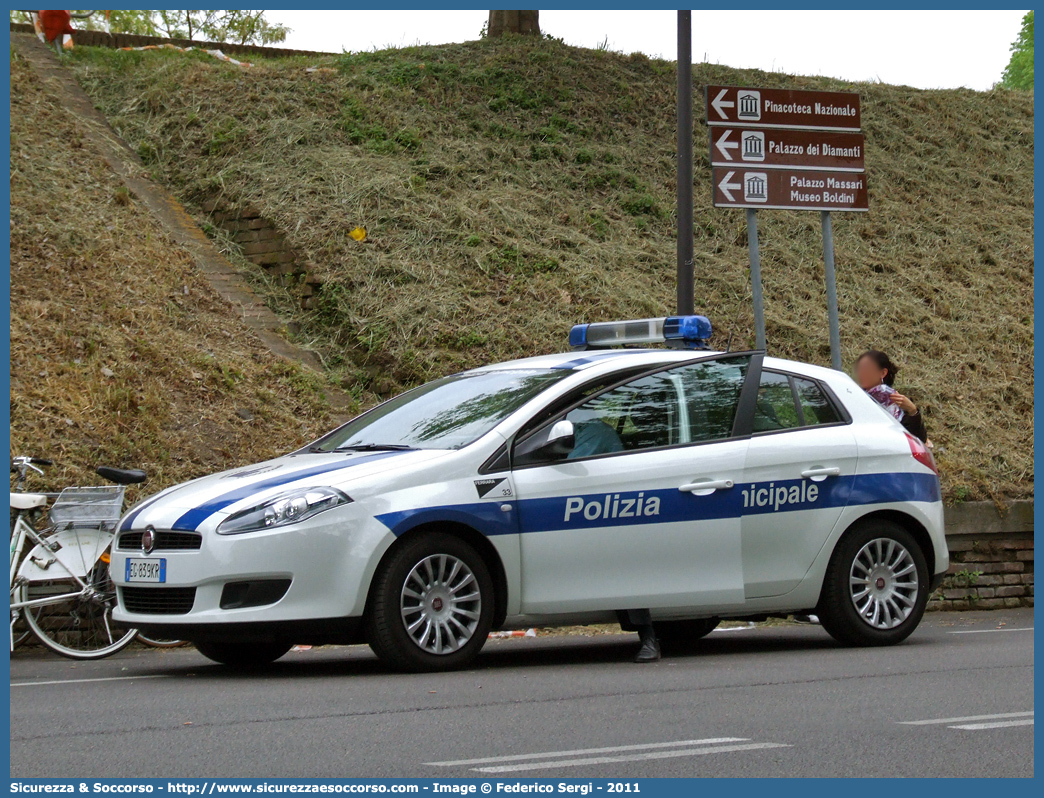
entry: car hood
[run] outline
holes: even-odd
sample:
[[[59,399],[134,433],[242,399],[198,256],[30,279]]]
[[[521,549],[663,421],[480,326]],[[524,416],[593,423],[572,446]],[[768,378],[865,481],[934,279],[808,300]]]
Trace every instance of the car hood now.
[[[300,487],[326,486],[342,488],[356,481],[384,473],[416,467],[449,454],[446,450],[407,450],[321,453],[289,455],[261,463],[218,473],[174,486],[138,504],[125,515],[119,526],[120,531],[151,526],[162,529],[194,531],[212,517],[219,514],[222,518],[229,514],[254,505],[285,491]]]

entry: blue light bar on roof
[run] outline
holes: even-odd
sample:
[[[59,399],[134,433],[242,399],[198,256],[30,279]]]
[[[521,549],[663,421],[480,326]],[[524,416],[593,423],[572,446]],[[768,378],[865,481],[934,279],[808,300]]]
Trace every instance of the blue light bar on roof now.
[[[569,342],[571,347],[580,349],[601,348],[614,346],[668,343],[693,348],[704,348],[712,333],[712,325],[706,316],[693,315],[661,318],[575,325],[570,331]]]
[[[700,315],[669,317],[664,320],[663,334],[666,341],[681,341],[685,343],[705,343],[712,335],[712,326],[710,321],[707,317]]]

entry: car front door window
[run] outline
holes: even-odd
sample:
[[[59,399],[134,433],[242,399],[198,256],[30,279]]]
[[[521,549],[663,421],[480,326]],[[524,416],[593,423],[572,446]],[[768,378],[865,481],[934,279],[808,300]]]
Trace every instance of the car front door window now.
[[[576,459],[626,451],[635,451],[672,445],[680,442],[678,425],[679,407],[677,388],[668,371],[644,377],[601,394],[569,412],[565,417],[574,426],[576,443],[568,459]]]

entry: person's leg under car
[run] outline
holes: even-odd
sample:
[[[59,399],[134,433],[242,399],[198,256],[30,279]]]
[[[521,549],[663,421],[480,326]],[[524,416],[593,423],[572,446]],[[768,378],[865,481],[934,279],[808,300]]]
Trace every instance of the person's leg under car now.
[[[653,626],[649,609],[627,610],[627,621],[637,629],[640,640],[640,647],[634,661],[638,663],[657,662],[661,657],[660,647]]]

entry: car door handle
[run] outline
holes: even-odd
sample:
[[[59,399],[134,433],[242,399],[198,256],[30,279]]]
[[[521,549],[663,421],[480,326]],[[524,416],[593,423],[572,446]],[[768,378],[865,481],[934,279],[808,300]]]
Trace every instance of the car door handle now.
[[[702,493],[706,490],[707,494],[720,489],[731,489],[734,485],[733,480],[727,479],[722,480],[710,480],[687,483],[680,486],[678,491],[694,493]]]
[[[841,469],[838,467],[820,467],[816,468],[812,468],[801,472],[801,476],[805,478],[809,478],[837,476],[841,475]]]

